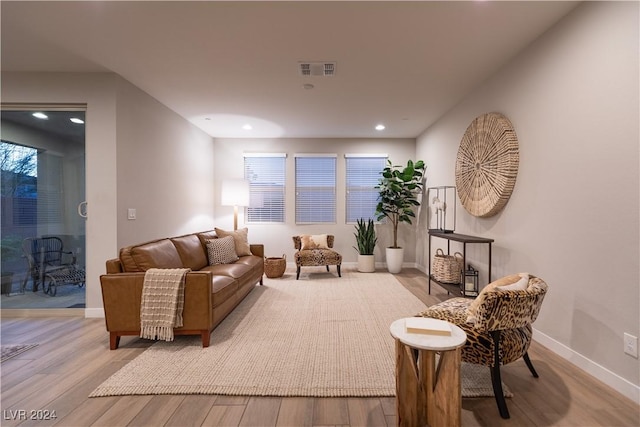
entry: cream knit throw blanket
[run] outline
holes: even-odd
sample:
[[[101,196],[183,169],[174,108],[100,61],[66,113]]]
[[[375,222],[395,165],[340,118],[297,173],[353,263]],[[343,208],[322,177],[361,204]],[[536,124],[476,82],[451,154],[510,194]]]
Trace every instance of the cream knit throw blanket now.
[[[146,271],[143,286],[140,315],[141,319],[141,327],[140,338],[157,339],[167,341],[173,341],[174,337],[173,329],[184,325],[182,315],[184,304],[184,290],[186,273],[191,270],[187,268],[163,269],[152,268]]]

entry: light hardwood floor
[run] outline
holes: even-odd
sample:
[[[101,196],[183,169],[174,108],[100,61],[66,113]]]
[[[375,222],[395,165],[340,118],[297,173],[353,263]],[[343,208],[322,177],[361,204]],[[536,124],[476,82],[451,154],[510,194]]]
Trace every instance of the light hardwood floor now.
[[[1,367],[1,426],[43,426],[54,425],[67,427],[100,426],[389,426],[395,425],[395,398],[293,398],[196,395],[137,396],[94,398],[87,397],[100,383],[146,349],[151,343],[132,337],[122,337],[120,350],[108,350],[108,336],[102,319],[63,318],[3,319],[1,324],[2,344],[38,342],[39,346],[3,363]],[[462,422],[464,426],[640,426],[640,408],[630,400],[589,376],[558,356],[534,342],[530,350],[530,356],[540,376],[538,380],[532,377],[522,360],[503,367],[503,380],[514,391],[514,397],[506,400],[512,417],[508,421],[500,418],[493,398],[463,399]],[[426,276],[417,270],[405,269],[398,277],[405,286],[428,305],[447,299],[446,293],[434,287],[431,295],[426,294]],[[29,419],[46,416],[47,411],[55,411],[56,418],[51,420]]]

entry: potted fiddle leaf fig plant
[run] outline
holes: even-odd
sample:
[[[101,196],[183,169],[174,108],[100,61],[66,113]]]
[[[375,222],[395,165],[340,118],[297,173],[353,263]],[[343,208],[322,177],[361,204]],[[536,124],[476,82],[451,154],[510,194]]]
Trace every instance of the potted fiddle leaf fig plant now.
[[[379,199],[376,209],[377,220],[380,221],[386,218],[393,226],[393,245],[386,248],[386,260],[389,273],[399,273],[402,269],[404,249],[398,245],[398,227],[401,222],[412,224],[412,220],[415,216],[414,208],[420,206],[419,196],[422,192],[424,173],[426,169],[425,163],[421,160],[414,162],[410,159],[405,166],[397,166],[388,161],[388,165],[383,169],[379,183],[376,187],[379,192]]]
[[[375,270],[374,249],[377,242],[376,231],[375,233],[374,222],[371,218],[366,223],[363,218],[357,220],[357,223],[355,227],[356,231],[354,235],[356,238],[357,247],[354,247],[358,253],[358,264],[357,268],[359,272],[374,272]]]

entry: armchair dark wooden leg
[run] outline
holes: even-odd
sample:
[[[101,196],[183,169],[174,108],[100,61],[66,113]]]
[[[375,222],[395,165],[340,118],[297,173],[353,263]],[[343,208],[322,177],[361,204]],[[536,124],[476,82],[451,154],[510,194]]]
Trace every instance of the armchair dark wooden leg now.
[[[296,280],[300,279],[299,278],[301,267],[299,266],[297,266],[297,271]]]
[[[341,265],[337,265],[337,268],[338,276],[341,277]]]
[[[536,371],[528,355],[528,352],[525,352],[524,356],[523,354],[523,358],[526,364],[533,376],[533,377],[538,378],[539,378],[539,376]]]
[[[326,269],[328,273],[330,271],[329,266],[330,265],[326,265]]]
[[[491,372],[491,377],[493,389],[496,401],[500,414],[503,419],[509,419],[510,415],[507,406],[504,396],[501,379],[500,368],[499,347],[500,349],[500,330],[496,331],[490,331],[494,342],[494,366],[490,368]]]

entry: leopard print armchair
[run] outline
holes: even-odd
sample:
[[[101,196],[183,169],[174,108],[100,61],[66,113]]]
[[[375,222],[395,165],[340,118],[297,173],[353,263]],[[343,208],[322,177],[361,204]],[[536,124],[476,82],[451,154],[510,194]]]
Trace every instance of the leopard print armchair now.
[[[297,270],[296,277],[298,281],[302,266],[325,266],[328,272],[330,265],[336,265],[338,276],[341,277],[341,269],[342,255],[333,250],[334,239],[334,235],[326,235],[326,248],[324,244],[316,245],[309,245],[317,247],[308,248],[303,245],[303,239],[306,243],[310,237],[312,238],[315,236],[301,235],[292,237],[296,251],[294,255]]]
[[[475,319],[469,318],[469,307],[474,300],[467,298],[456,297],[432,306],[417,315],[421,316],[445,320],[458,326],[466,332],[467,340],[461,351],[463,361],[470,363],[488,366],[491,372],[492,383],[498,408],[502,418],[510,418],[503,393],[500,372],[500,365],[504,365],[523,358],[533,377],[538,377],[527,353],[532,337],[532,324],[538,316],[542,302],[548,289],[547,284],[539,278],[530,275],[526,290],[482,292],[478,297]]]

